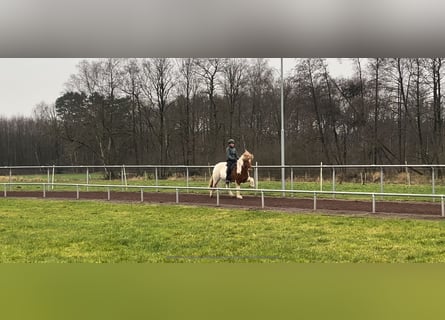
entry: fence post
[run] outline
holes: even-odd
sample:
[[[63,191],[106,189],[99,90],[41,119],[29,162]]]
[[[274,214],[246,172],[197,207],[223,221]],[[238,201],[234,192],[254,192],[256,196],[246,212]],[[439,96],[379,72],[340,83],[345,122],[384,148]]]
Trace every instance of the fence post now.
[[[179,203],[179,191],[177,187],[176,190],[176,203]]]
[[[317,210],[317,196],[316,192],[314,192],[313,203],[313,209],[314,211]]]
[[[89,191],[89,185],[88,187],[89,183],[89,169],[87,166],[86,171],[86,183],[87,185],[86,190]]]
[[[4,197],[7,197],[7,191],[6,184],[4,184]]]
[[[375,213],[376,205],[375,199],[375,195],[373,192],[372,197],[372,213]]]
[[[441,199],[441,216],[444,217],[445,217],[445,211],[444,198],[442,194]]]
[[[384,191],[384,176],[383,167],[380,167],[381,171],[380,169],[380,193],[383,193]],[[381,197],[382,201],[383,199],[383,194]]]
[[[50,172],[48,167],[47,172],[47,181],[49,185],[50,182]]]
[[[12,178],[12,170],[10,167],[9,174],[9,188],[10,192],[11,190],[12,184],[11,186]]]
[[[291,190],[293,191],[294,189],[294,181],[293,177],[294,179],[293,167],[291,167],[290,170],[290,176]],[[292,191],[291,196],[292,197],[294,197],[294,194]]]
[[[159,168],[155,167],[155,186],[158,187],[158,169]],[[159,190],[160,189],[156,188],[156,192],[159,192]]]
[[[216,196],[217,200],[217,206],[221,205],[220,204],[219,189],[219,187],[216,191],[217,197]]]
[[[144,197],[143,188],[141,188],[140,194],[141,198],[141,202],[145,201],[144,200]]]
[[[77,183],[76,188],[76,198],[78,201],[80,197],[79,190],[79,186]]]
[[[107,200],[110,201],[111,197],[110,190],[109,186],[107,189]]]
[[[255,188],[258,189],[258,183],[259,185],[258,176],[259,178],[258,173],[258,162],[256,162],[255,167],[256,165],[255,170],[254,176],[255,182]]]
[[[435,194],[435,169],[436,168],[432,167],[432,194]],[[433,198],[433,202],[435,202],[435,198]]]
[[[123,165],[124,182],[126,188],[124,189],[127,190],[128,190],[127,185],[128,185],[127,183],[127,179],[125,165]]]
[[[55,174],[55,165],[53,165],[52,170],[52,178],[51,189],[54,190]]]
[[[186,167],[186,180],[187,194],[189,191],[189,169],[190,168]]]
[[[43,198],[46,198],[46,189],[45,184],[41,185],[43,186]]]
[[[124,178],[123,165],[121,168],[121,185],[123,186],[124,184]],[[124,190],[122,187],[122,191],[124,191]]]
[[[282,180],[282,188],[283,192],[282,193],[282,197],[285,197],[286,195],[286,191],[285,193],[286,187],[286,176],[285,171],[286,171],[284,166],[281,166]]]
[[[322,168],[323,164],[321,161],[320,166],[320,177],[319,175],[320,183],[320,191],[323,191],[323,170]]]
[[[334,193],[333,192],[333,197],[335,200],[336,194],[335,196],[336,186],[336,176],[335,167],[333,167],[332,176],[332,189]]]
[[[264,191],[261,191],[261,207],[264,208]]]

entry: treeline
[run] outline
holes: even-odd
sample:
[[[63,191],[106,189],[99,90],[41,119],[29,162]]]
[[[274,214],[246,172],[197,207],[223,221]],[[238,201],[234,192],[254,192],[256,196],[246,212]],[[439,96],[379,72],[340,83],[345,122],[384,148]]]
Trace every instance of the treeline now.
[[[0,118],[0,165],[36,165],[125,164],[206,164],[224,160],[226,142],[229,137],[236,139],[238,150],[249,149],[260,164],[280,164],[280,110],[281,84],[279,71],[269,66],[267,59],[209,58],[204,59],[190,58],[183,59],[153,58],[149,59],[110,59],[84,60],[77,67],[77,72],[68,79],[65,93],[52,103],[42,103],[36,106],[32,117]],[[351,59],[355,72],[348,78],[331,77],[326,58],[295,59],[295,66],[284,80],[286,164],[313,164],[322,162],[328,164],[399,164],[404,163],[435,164],[444,163],[444,125],[442,84],[444,75],[443,58],[393,58]]]

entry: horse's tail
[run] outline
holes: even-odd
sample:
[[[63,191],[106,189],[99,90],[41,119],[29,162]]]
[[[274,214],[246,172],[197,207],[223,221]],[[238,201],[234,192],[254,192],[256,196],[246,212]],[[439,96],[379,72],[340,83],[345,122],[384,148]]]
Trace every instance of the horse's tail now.
[[[210,177],[209,184],[209,188],[211,188],[215,187],[214,186],[213,175]],[[213,190],[211,189],[210,190],[209,194],[211,198],[213,195]]]

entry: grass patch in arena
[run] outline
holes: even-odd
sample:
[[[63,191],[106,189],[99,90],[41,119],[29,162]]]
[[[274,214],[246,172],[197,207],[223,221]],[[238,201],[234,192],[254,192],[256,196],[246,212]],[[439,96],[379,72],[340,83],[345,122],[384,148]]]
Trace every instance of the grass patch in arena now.
[[[419,262],[445,262],[445,251],[444,246],[445,222],[401,219],[341,216],[330,216],[319,214],[288,214],[270,211],[184,206],[110,203],[101,201],[70,201],[22,199],[0,199],[0,262],[35,263],[59,262],[64,263],[169,262],[190,262],[194,263],[217,262],[361,262],[369,263],[382,262],[396,263]]]

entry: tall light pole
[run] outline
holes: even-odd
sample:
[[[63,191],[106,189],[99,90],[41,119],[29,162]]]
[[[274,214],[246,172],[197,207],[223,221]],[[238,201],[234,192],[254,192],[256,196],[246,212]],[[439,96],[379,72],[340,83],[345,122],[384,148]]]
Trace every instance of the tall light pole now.
[[[284,92],[283,71],[283,58],[281,58],[281,168],[282,186],[282,190],[284,190],[285,190],[285,162],[284,143],[284,95],[283,90]],[[282,196],[286,196],[285,195],[284,191],[283,192]]]

